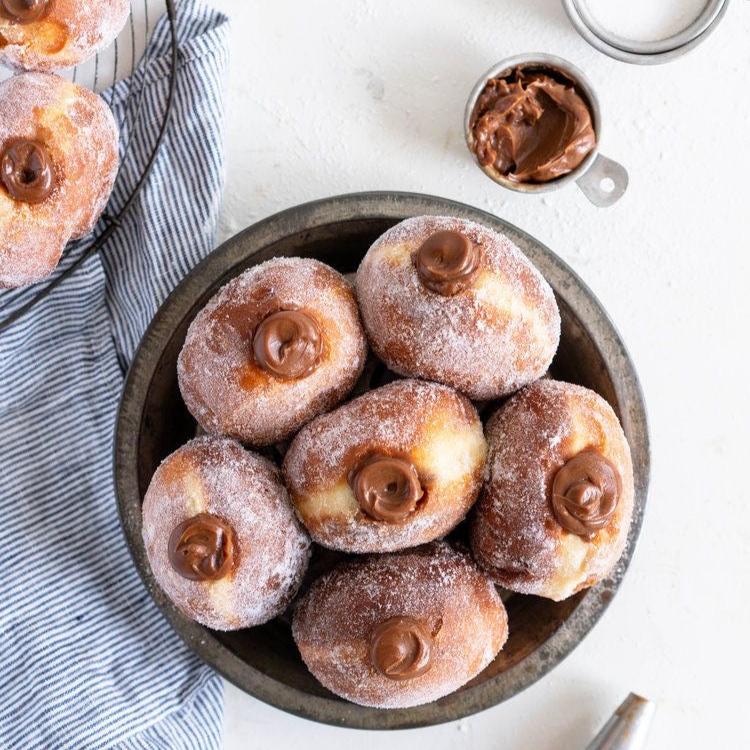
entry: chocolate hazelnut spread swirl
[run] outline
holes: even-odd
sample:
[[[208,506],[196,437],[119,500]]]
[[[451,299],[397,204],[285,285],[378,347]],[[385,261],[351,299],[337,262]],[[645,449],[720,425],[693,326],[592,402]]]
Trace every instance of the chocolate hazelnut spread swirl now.
[[[30,23],[38,20],[48,13],[51,4],[51,0],[0,0],[0,15],[22,24]]]
[[[267,316],[258,327],[254,335],[253,346],[255,360],[261,368],[282,379],[297,379],[309,375],[319,363],[323,347],[322,337],[317,323],[309,314],[298,310],[283,310]]]
[[[228,523],[213,514],[201,513],[178,524],[169,538],[168,553],[172,567],[183,577],[195,581],[216,581],[230,574],[234,567],[236,547],[234,531]]]
[[[547,73],[517,69],[507,76],[489,80],[479,97],[472,116],[471,125],[474,139],[473,148],[479,163],[484,167],[492,167],[500,174],[517,183],[545,183],[575,170],[596,146],[596,138],[589,106],[572,83],[566,85]]]
[[[376,626],[370,635],[369,659],[372,666],[388,679],[399,681],[413,679],[427,672],[431,665],[431,655],[433,640],[429,630],[419,621],[411,617],[397,616],[388,619]]]
[[[621,489],[621,481],[619,473],[612,463],[597,451],[588,450],[578,454],[559,469],[554,479],[552,495],[552,504],[555,517],[563,528],[582,537],[589,539],[608,524],[616,509]]]
[[[39,204],[46,200],[56,188],[56,177],[53,162],[46,146],[38,141],[19,139],[11,142],[5,146],[0,157],[0,181],[14,200],[30,204]]]
[[[480,253],[479,249],[466,235],[453,231],[440,231],[430,236],[417,251],[416,263],[417,272],[422,284],[432,291],[445,296],[452,296],[469,287],[479,267]]]
[[[358,465],[350,475],[349,482],[356,499],[363,512],[375,520],[391,523],[403,522],[413,513],[424,494],[416,469],[413,464],[406,460],[389,456],[377,455],[369,458]]]

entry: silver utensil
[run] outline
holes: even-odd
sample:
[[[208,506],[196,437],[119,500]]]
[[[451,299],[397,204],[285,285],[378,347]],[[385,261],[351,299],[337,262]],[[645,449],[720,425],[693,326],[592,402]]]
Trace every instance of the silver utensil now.
[[[656,703],[634,693],[630,693],[590,744],[585,750],[644,750],[650,725],[656,709]]]

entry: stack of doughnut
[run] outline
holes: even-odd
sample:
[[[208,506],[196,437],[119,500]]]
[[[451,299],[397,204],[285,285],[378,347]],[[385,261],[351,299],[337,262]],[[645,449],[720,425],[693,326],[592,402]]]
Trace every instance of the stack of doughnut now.
[[[79,64],[113,41],[129,16],[129,0],[110,0],[83,4],[69,0],[0,0],[0,63],[24,72],[0,84],[0,287],[21,287],[45,278],[56,268],[66,244],[91,232],[108,202],[119,165],[118,128],[108,107],[99,96],[48,71]]]
[[[267,622],[288,607],[293,636],[308,670],[330,691],[359,705],[399,709],[434,701],[464,686],[493,661],[508,638],[508,618],[498,589],[561,600],[608,577],[624,549],[635,501],[630,450],[614,411],[599,395],[583,387],[549,379],[548,370],[558,347],[561,321],[554,295],[547,282],[508,238],[469,220],[431,216],[408,219],[383,234],[366,253],[353,283],[317,260],[278,257],[249,269],[222,288],[192,320],[177,364],[183,400],[204,434],[168,456],[154,475],[143,504],[143,538],[156,580],[182,613],[214,629],[238,629]],[[317,546],[344,553],[343,559],[299,593],[311,552]],[[367,379],[369,357],[390,373],[377,388]],[[483,427],[478,408],[490,416]]]

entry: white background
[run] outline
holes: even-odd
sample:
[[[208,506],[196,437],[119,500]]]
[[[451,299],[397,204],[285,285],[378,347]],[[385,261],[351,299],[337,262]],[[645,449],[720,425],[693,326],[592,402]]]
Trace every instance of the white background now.
[[[603,721],[631,689],[659,702],[649,748],[719,750],[750,747],[747,699],[750,500],[750,402],[747,383],[750,261],[750,4],[735,0],[717,33],[690,56],[664,66],[638,67],[616,62],[591,49],[570,26],[557,0],[214,0],[233,19],[232,70],[229,84],[228,181],[221,227],[222,239],[255,221],[300,202],[349,191],[396,189],[438,194],[486,209],[529,231],[568,261],[606,305],[635,359],[647,397],[653,442],[653,479],[643,533],[631,568],[611,608],[582,645],[544,680],[507,703],[464,721],[430,729],[378,734],[329,728],[289,716],[226,686],[226,750],[253,748],[400,749],[573,750],[584,747]],[[625,198],[612,209],[595,209],[573,186],[543,198],[511,194],[494,185],[474,166],[462,140],[462,112],[468,92],[482,71],[505,56],[528,51],[554,52],[580,65],[597,87],[605,117],[602,151],[628,166],[632,182]]]

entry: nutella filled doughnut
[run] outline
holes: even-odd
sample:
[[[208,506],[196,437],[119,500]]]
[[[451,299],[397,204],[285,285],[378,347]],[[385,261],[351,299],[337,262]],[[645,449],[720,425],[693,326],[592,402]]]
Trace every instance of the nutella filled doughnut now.
[[[251,268],[225,286],[196,317],[190,327],[178,361],[179,386],[186,404],[200,425],[209,433],[229,435],[253,446],[269,445],[287,438],[316,415],[338,404],[351,390],[364,366],[367,348],[353,292],[345,279],[330,267],[313,259],[277,258]]]
[[[295,517],[277,469],[270,461],[246,450],[234,440],[202,436],[193,440],[166,458],[154,474],[143,503],[143,538],[152,571],[161,588],[185,615],[208,627],[218,630],[234,630],[264,623],[282,613],[296,593],[307,567],[310,554],[309,539]]]
[[[508,638],[507,617],[502,601],[491,582],[468,557],[442,542],[397,554],[365,557],[343,564],[317,580],[296,609],[293,624],[293,635],[306,666],[327,689],[356,704],[381,708],[401,708],[423,704],[452,693],[481,672],[495,657]]]
[[[479,416],[469,400],[444,385],[403,379],[369,392],[306,425],[294,439],[284,460],[284,476],[298,514],[315,541],[326,547],[355,553],[392,551],[412,547],[444,536],[462,520],[478,496],[486,457],[486,445]]]
[[[114,41],[128,19],[130,12],[130,0],[100,0],[82,3],[77,0],[0,0],[0,63],[19,69],[33,71],[52,71],[74,66],[83,62]]]
[[[0,82],[0,287],[22,286],[44,278],[55,268],[68,241],[86,235],[93,229],[109,198],[119,164],[118,149],[118,130],[112,115],[102,99],[85,89],[52,74],[28,73]]]
[[[408,219],[389,230],[370,248],[357,273],[357,292],[363,319],[372,348],[389,368],[400,374],[448,384],[476,400],[488,400],[507,395],[544,375],[556,351],[560,334],[560,316],[552,290],[540,274],[509,239],[477,223],[454,218],[425,216]]]
[[[633,510],[634,496],[633,472],[629,446],[614,411],[600,396],[584,387],[543,379],[520,392],[493,414],[486,429],[490,450],[488,462],[489,478],[472,515],[471,542],[475,558],[500,586],[522,593],[542,596],[558,601],[600,581],[611,572],[625,548]]]

